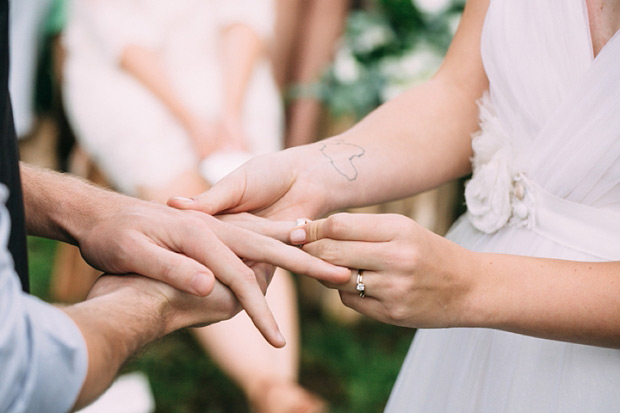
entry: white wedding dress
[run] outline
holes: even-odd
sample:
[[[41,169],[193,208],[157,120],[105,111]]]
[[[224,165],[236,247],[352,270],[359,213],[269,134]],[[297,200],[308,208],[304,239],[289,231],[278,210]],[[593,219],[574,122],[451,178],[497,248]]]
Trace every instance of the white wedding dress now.
[[[616,34],[594,59],[585,0],[491,0],[484,26],[481,44],[483,63],[490,82],[490,91],[481,101],[481,132],[474,137],[473,176],[466,189],[468,211],[452,228],[447,237],[471,250],[585,261],[620,260],[620,34]],[[620,351],[616,350],[542,339],[488,329],[439,329],[418,331],[407,356],[386,408],[390,412],[620,412]]]

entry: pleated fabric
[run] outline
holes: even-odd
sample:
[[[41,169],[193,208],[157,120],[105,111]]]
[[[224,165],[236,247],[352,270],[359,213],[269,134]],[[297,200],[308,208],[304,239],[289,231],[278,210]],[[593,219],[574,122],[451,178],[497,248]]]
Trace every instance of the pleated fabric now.
[[[473,137],[473,176],[466,189],[468,212],[458,220],[448,234],[448,238],[471,250],[584,261],[620,260],[620,36],[617,32],[595,58],[593,51],[585,0],[491,0],[484,25],[481,44],[483,63],[490,82],[489,94],[481,102],[481,131]],[[620,412],[620,351],[616,350],[542,339],[488,329],[418,330],[386,407],[387,412]]]

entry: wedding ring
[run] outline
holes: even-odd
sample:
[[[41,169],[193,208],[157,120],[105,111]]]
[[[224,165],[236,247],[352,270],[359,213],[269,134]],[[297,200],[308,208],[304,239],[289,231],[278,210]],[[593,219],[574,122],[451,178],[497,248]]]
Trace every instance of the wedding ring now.
[[[305,225],[311,222],[309,219],[303,218],[297,218],[295,222],[295,227],[297,227]],[[293,244],[293,246],[297,246],[296,247],[301,249],[303,247],[303,243],[301,244]]]
[[[306,224],[310,222],[311,221],[305,218],[298,218],[297,220],[296,218],[296,222],[295,226],[301,226]]]
[[[358,269],[356,283],[356,289],[359,293],[359,296],[363,298],[364,296],[365,298],[365,292],[366,288],[364,283],[363,282],[363,271],[362,269]]]

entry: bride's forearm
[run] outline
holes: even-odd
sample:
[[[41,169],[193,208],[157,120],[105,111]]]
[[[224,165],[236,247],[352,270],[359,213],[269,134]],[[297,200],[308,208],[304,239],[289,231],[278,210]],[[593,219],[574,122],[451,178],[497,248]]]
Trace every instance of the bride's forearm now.
[[[403,94],[381,106],[348,131],[330,140],[320,142],[314,145],[315,150],[322,150],[324,156],[333,161],[331,172],[327,167],[323,182],[330,195],[332,209],[370,204],[403,197],[429,189],[468,173],[470,169],[471,145],[471,134],[478,129],[478,110],[476,102],[489,86],[480,55],[480,41],[482,22],[486,13],[487,1],[476,1],[467,4],[458,30],[439,70],[432,80]]]
[[[475,259],[476,265],[469,267],[470,275],[479,279],[471,297],[467,311],[470,326],[494,328],[544,338],[607,347],[620,348],[620,262],[579,262],[496,254],[477,254]]]
[[[477,129],[477,109],[474,99],[459,94],[458,88],[451,88],[449,82],[438,79],[412,90],[382,106],[347,132],[305,147],[303,158],[307,172],[321,177],[325,190],[329,193],[330,211],[347,207],[368,205],[404,197],[427,190],[468,173],[470,169],[471,145],[470,135]],[[322,167],[310,166],[311,161]]]

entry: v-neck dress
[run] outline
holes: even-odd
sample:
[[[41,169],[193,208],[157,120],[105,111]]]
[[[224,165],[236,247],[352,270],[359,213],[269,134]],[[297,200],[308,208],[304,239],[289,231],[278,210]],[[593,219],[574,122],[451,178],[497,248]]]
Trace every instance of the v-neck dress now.
[[[467,211],[450,230],[448,238],[471,250],[583,261],[603,261],[620,260],[620,33],[613,36],[595,58],[593,52],[586,6],[584,0],[491,0],[484,23],[481,44],[482,60],[491,86],[480,102],[480,131],[473,136],[473,175],[466,187]],[[392,412],[620,412],[620,350],[536,338],[497,330],[459,329],[418,330],[385,410]]]

